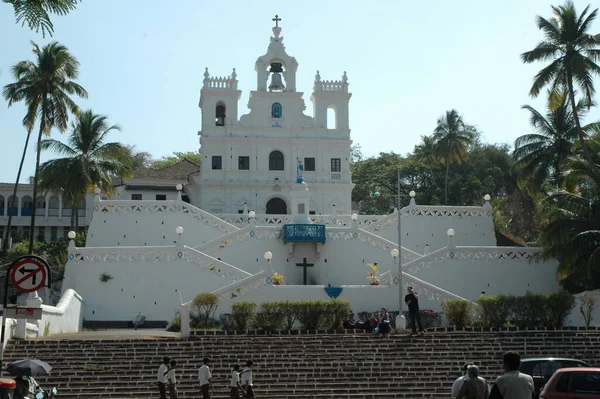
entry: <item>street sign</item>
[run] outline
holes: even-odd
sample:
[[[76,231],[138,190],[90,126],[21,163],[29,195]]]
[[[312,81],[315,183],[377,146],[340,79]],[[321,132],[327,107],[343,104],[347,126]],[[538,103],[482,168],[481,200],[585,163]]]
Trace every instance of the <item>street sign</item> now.
[[[36,291],[45,286],[49,273],[49,268],[46,262],[42,259],[38,257],[23,257],[16,262],[13,266],[10,276],[12,283],[18,291],[27,293]]]
[[[7,307],[6,311],[8,319],[9,318],[25,319],[38,320],[42,318],[42,308],[13,307]]]

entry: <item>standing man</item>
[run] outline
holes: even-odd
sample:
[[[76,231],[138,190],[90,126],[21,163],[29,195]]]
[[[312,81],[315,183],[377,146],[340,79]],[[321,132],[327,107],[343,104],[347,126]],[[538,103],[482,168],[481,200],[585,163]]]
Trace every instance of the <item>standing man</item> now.
[[[160,399],[166,399],[166,385],[167,379],[166,375],[168,371],[170,359],[169,357],[163,357],[163,362],[158,370],[157,376],[157,380],[159,391]]]
[[[534,382],[531,376],[519,372],[520,362],[520,354],[515,351],[508,351],[503,356],[503,363],[505,374],[497,378],[495,384],[490,393],[489,399],[532,399],[535,394]]]
[[[410,319],[412,326],[412,336],[417,336],[417,322],[420,331],[420,335],[424,335],[424,330],[422,325],[420,313],[418,299],[419,301],[419,296],[413,289],[410,285],[408,288],[408,293],[405,297],[405,302],[408,306]]]
[[[233,399],[239,399],[240,383],[240,375],[239,371],[240,367],[239,364],[234,364],[233,367],[230,383],[230,398]]]
[[[210,399],[211,395],[210,396],[210,391],[212,388],[212,375],[209,368],[209,362],[210,362],[209,358],[204,358],[203,363],[199,370],[199,378],[200,388],[202,395],[203,399]]]
[[[172,359],[170,362],[170,366],[167,372],[167,385],[169,393],[169,399],[178,399],[178,395],[176,385],[175,369],[177,364],[176,360]]]
[[[460,390],[465,381],[469,380],[470,378],[468,374],[468,369],[471,364],[469,363],[465,363],[462,369],[463,373],[463,375],[457,378],[453,384],[451,390],[451,395],[452,399],[457,397]]]
[[[246,363],[246,368],[242,371],[241,376],[242,374],[241,380],[242,388],[245,392],[245,398],[256,398],[253,389],[253,384],[252,377],[253,379],[252,369],[253,361],[249,359]]]

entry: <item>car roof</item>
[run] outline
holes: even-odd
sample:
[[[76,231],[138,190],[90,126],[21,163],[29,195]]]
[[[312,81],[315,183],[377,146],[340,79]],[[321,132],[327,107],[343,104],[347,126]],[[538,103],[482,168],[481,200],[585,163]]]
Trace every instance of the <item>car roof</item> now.
[[[570,372],[595,372],[600,373],[600,368],[596,367],[571,367],[567,368],[562,368],[556,371],[561,373]]]
[[[538,361],[553,361],[557,360],[564,361],[573,361],[587,364],[587,362],[577,359],[571,358],[551,357],[538,357],[534,358],[527,358],[521,359],[521,362]]]

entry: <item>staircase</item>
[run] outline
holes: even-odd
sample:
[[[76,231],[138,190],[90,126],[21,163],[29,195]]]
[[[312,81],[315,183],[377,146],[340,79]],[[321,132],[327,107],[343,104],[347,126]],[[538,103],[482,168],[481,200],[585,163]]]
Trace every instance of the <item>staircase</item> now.
[[[38,358],[48,362],[54,367],[51,376],[38,378],[38,382],[45,388],[57,386],[60,398],[150,398],[159,396],[154,382],[162,357],[168,355],[178,360],[179,369],[177,373],[179,398],[198,398],[197,371],[203,357],[211,357],[215,398],[228,398],[228,385],[231,365],[238,362],[242,364],[250,357],[254,362],[254,380],[257,397],[278,399],[309,398],[447,398],[453,381],[460,373],[459,369],[465,361],[472,361],[479,366],[482,377],[492,379],[501,374],[501,357],[506,350],[518,350],[523,357],[543,356],[574,357],[596,365],[600,365],[600,332],[579,330],[549,331],[503,331],[499,332],[447,331],[439,329],[423,338],[411,338],[403,334],[383,338],[366,333],[290,335],[216,335],[194,336],[187,340],[169,338],[105,340],[55,339],[50,338],[24,341],[11,340],[6,347],[5,364],[23,358]]]

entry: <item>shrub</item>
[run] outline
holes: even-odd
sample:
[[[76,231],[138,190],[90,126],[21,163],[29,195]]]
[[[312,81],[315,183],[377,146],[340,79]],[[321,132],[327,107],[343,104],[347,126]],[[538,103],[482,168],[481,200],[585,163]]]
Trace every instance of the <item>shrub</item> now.
[[[443,301],[441,304],[444,314],[451,324],[452,325],[458,328],[463,328],[471,325],[472,319],[472,303],[469,301],[461,299],[451,299],[453,300]]]
[[[478,323],[481,327],[488,328],[499,328],[505,325],[508,319],[512,319],[513,305],[515,301],[515,297],[511,295],[499,295],[497,296],[482,296],[477,300],[479,317]]]
[[[268,331],[275,331],[280,330],[284,320],[284,316],[282,312],[281,306],[279,302],[266,302],[261,304],[260,311],[254,316],[253,324],[256,329]]]
[[[234,316],[230,313],[224,313],[219,316],[219,318],[222,329],[226,331],[231,331],[235,329],[235,325],[233,317]]]
[[[218,306],[219,298],[216,294],[208,293],[200,293],[192,300],[191,319],[196,315],[199,319],[199,328],[211,328],[212,325],[214,325],[214,314]]]
[[[239,331],[243,331],[247,330],[249,326],[252,319],[256,304],[254,303],[243,301],[233,303],[232,308],[232,315],[234,323],[235,329]]]
[[[441,327],[441,314],[432,310],[420,310],[421,320],[423,328],[428,329],[426,328]],[[407,310],[403,314],[406,320],[406,328],[408,329],[412,328],[412,324],[410,318],[410,314]]]
[[[567,317],[575,306],[575,297],[567,291],[561,291],[559,292],[550,294],[547,299],[548,303],[547,309],[549,313],[548,318],[548,327],[552,327],[559,328],[563,326]]]
[[[326,301],[318,300],[304,300],[298,302],[298,320],[302,329],[309,330],[315,330],[324,324],[325,315],[327,308]]]
[[[342,301],[337,299],[333,299],[326,301],[325,312],[323,323],[323,328],[328,329],[342,329],[344,321],[348,320],[348,315],[350,311],[350,303],[346,301]]]
[[[585,326],[587,328],[589,328],[593,319],[593,312],[596,306],[597,299],[594,295],[585,294],[581,299],[580,312],[584,320]]]
[[[292,302],[286,301],[284,302],[280,302],[280,309],[283,315],[283,325],[284,329],[288,330],[292,330],[298,319],[299,310],[300,306],[297,302]]]
[[[167,331],[176,332],[180,332],[181,330],[181,316],[180,314],[176,314],[167,328]]]

